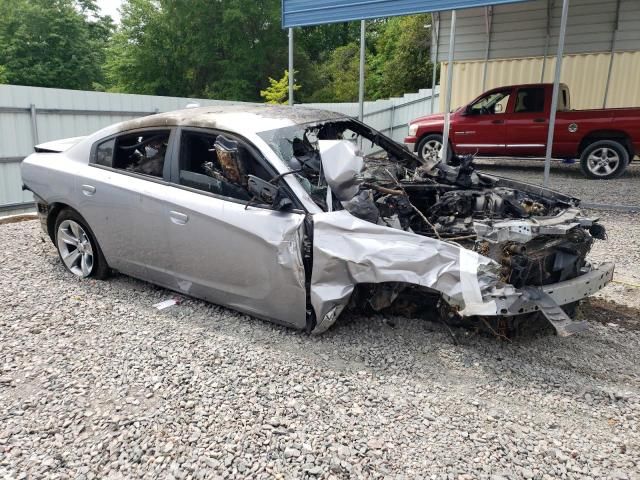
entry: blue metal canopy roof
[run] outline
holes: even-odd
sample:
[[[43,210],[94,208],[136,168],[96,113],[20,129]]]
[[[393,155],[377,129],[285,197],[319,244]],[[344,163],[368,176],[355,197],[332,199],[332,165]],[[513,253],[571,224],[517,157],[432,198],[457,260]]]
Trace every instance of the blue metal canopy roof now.
[[[523,2],[529,0],[282,0],[282,24],[284,28],[332,23],[422,13],[502,4]]]

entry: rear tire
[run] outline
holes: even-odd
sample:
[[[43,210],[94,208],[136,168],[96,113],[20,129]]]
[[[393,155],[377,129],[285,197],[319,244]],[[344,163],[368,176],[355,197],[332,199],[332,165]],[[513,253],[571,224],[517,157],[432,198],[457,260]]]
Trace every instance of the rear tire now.
[[[429,161],[437,161],[443,144],[443,138],[441,134],[429,134],[422,138],[418,144],[417,149],[417,154],[421,159]],[[446,164],[450,163],[453,153],[451,146],[450,144],[447,149],[447,153]]]
[[[625,147],[619,142],[615,140],[599,140],[587,146],[581,154],[580,162],[582,171],[588,178],[595,179],[609,179],[618,177],[624,172],[629,162],[629,154]]]
[[[92,231],[80,214],[73,210],[66,208],[60,212],[55,222],[55,233],[54,242],[64,267],[75,276],[81,278],[89,278],[104,279],[109,276],[110,270]]]

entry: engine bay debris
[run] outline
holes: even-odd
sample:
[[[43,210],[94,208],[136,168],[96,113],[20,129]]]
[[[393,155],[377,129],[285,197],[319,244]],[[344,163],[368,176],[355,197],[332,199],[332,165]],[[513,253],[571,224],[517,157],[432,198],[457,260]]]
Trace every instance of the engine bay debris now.
[[[604,227],[580,212],[578,199],[548,189],[482,173],[475,169],[472,156],[454,157],[452,164],[422,161],[399,145],[358,121],[342,120],[292,127],[286,143],[270,144],[289,165],[307,192],[325,212],[344,210],[357,219],[439,242],[434,244],[414,240],[404,247],[405,254],[414,256],[402,274],[390,273],[383,249],[402,255],[396,244],[404,240],[388,234],[387,244],[375,242],[372,230],[355,245],[343,245],[343,251],[352,250],[344,261],[348,264],[340,294],[315,300],[320,325],[326,316],[335,317],[351,297],[363,298],[362,289],[368,288],[364,304],[378,312],[397,304],[408,305],[405,293],[415,300],[416,288],[433,303],[433,289],[444,293],[437,302],[441,314],[459,317],[482,317],[484,311],[496,330],[507,331],[514,322],[508,321],[528,313],[534,316],[544,315],[559,334],[573,333],[587,327],[581,323],[571,321],[565,312],[573,313],[573,302],[564,302],[565,311],[558,306],[558,299],[538,288],[575,280],[575,291],[582,293],[585,287],[580,279],[593,269],[586,258],[594,239],[606,238]],[[314,272],[316,284],[336,282],[336,273],[328,263],[323,268],[332,272],[332,280]],[[433,272],[417,275],[425,262],[432,264]],[[449,275],[456,279],[445,287],[436,284]],[[341,233],[359,238],[352,224]],[[324,256],[318,247],[313,254],[331,263],[330,256]],[[316,242],[323,223],[316,218]],[[375,273],[366,275],[359,270],[362,264]],[[341,250],[332,248],[331,254],[340,257]],[[338,237],[334,222],[328,229]],[[360,262],[348,261],[360,255]],[[360,152],[359,143],[367,153]]]

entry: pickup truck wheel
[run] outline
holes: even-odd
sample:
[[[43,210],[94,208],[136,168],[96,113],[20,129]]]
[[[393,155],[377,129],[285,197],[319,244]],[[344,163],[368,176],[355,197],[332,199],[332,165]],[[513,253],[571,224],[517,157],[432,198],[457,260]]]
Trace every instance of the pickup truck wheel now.
[[[614,178],[622,174],[626,168],[629,162],[629,155],[625,147],[620,143],[614,140],[599,140],[587,146],[581,155],[581,169],[587,177],[594,179],[607,179]]]
[[[431,134],[422,138],[419,143],[417,149],[417,154],[421,159],[426,160],[437,161],[443,146],[443,139],[441,134]],[[448,147],[447,154],[446,163],[449,163],[453,154],[451,146]]]

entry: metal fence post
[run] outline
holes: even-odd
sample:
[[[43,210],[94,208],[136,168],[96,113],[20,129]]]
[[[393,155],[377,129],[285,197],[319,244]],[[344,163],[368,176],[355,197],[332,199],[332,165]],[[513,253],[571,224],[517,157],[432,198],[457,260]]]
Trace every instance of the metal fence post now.
[[[31,104],[30,107],[30,112],[31,126],[33,142],[34,146],[38,144],[39,144],[39,138],[37,124],[37,110],[35,104]]]
[[[395,118],[395,105],[396,104],[392,103],[390,111],[390,126],[389,137],[393,139],[393,134]]]

